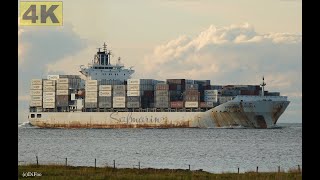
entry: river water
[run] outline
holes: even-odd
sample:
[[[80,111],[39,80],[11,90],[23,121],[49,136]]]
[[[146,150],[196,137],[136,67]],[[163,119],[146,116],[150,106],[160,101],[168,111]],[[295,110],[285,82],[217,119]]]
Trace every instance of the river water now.
[[[237,172],[237,168],[240,167],[240,172],[249,171],[255,171],[258,165],[260,171],[277,171],[279,165],[285,172],[290,168],[297,168],[297,166],[302,164],[302,124],[278,124],[282,128],[276,129],[195,129],[191,128],[179,129],[45,129],[33,127],[26,124],[22,124],[18,126],[18,156],[19,164],[36,163],[36,157],[37,155],[39,164],[47,164],[52,163],[65,164],[67,158],[68,165],[85,166],[94,166],[95,158],[97,166],[113,166],[114,160],[117,167],[133,167],[137,168],[140,161],[141,168],[163,168],[188,169],[190,165],[191,170],[203,169],[204,171],[220,173],[223,172]]]

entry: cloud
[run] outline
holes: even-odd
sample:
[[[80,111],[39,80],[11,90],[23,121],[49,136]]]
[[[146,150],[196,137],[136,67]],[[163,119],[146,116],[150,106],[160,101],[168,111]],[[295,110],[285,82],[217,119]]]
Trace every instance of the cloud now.
[[[95,46],[90,46],[87,48],[82,50],[76,54],[73,54],[69,55],[57,60],[57,61],[50,63],[46,65],[47,72],[50,74],[69,74],[80,75],[79,71],[80,69],[80,65],[86,65],[91,62],[91,61],[94,57],[93,58],[93,53],[96,48]]]
[[[23,96],[18,96],[18,101],[29,101],[30,99],[30,95],[21,95]]]
[[[160,45],[156,46],[151,54],[146,55],[143,62],[143,66],[136,71],[144,71],[146,77],[150,76],[159,79],[175,78],[198,79],[210,79],[212,84],[259,84],[264,74],[267,84],[266,90],[273,91],[279,91],[285,95],[300,95],[302,91],[302,35],[289,33],[271,33],[263,34],[256,32],[253,26],[247,23],[241,24],[235,24],[224,27],[217,27],[212,25],[194,37],[190,37],[183,35]],[[294,103],[299,103],[303,97],[299,96],[294,96],[299,98]]]
[[[283,72],[287,73],[298,69],[301,73],[301,46],[302,36],[298,34],[279,33],[261,34],[257,33],[251,25],[244,23],[245,24],[232,25],[225,27],[216,27],[212,25],[207,29],[201,32],[195,38],[191,38],[184,35],[170,41],[164,44],[155,47],[153,53],[145,56],[144,61],[144,71],[157,74],[158,78],[169,78],[175,76],[187,73],[190,77],[203,78],[221,79],[220,83],[226,82],[225,77],[231,73],[247,74],[252,76],[252,72],[260,78],[265,72],[267,77],[270,72]]]
[[[79,37],[73,30],[72,24],[66,24],[62,27],[33,27],[23,28],[19,27],[18,32],[19,43],[18,47],[19,51],[19,62],[18,66],[20,78],[18,79],[24,82],[29,85],[30,80],[33,78],[37,78],[41,77],[47,73],[46,68],[47,64],[53,63],[62,58],[75,54],[87,47],[87,41]]]
[[[73,27],[71,24],[65,23],[65,25],[61,27],[18,27],[18,85],[19,107],[19,111],[25,108],[25,105],[20,105],[21,102],[27,100],[26,98],[29,94],[30,83],[31,79],[36,78],[45,78],[48,72],[47,69],[47,64],[54,63],[58,60],[71,55],[76,54],[87,47],[88,41],[82,38],[73,31]]]

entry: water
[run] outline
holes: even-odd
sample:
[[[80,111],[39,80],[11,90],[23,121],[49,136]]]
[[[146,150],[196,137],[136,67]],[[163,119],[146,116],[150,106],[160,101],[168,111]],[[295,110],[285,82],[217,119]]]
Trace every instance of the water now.
[[[283,128],[275,129],[42,129],[23,124],[18,127],[18,159],[20,163],[35,163],[37,155],[40,163],[54,163],[65,164],[65,158],[68,158],[68,164],[80,166],[94,166],[94,159],[97,158],[97,166],[113,166],[114,159],[117,167],[137,167],[139,161],[142,168],[152,167],[153,168],[163,168],[188,169],[189,163],[192,170],[200,169],[211,172],[237,172],[237,168],[240,167],[240,172],[249,171],[255,171],[257,166],[259,166],[259,171],[277,171],[279,165],[286,172],[289,168],[297,168],[297,166],[302,164],[302,129],[301,124],[278,124]]]

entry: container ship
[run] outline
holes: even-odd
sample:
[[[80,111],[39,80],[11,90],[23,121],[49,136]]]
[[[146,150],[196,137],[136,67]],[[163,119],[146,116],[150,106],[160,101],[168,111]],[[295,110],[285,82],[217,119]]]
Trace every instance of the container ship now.
[[[266,85],[262,77],[262,83],[257,85],[211,85],[210,80],[177,79],[158,80],[154,79],[132,79],[131,75],[135,72],[132,68],[126,68],[121,62],[120,56],[115,64],[111,64],[111,52],[104,43],[103,47],[99,48],[93,59],[87,66],[81,65],[79,75],[49,75],[45,78],[31,80],[30,91],[31,100],[30,101],[28,119],[31,124],[43,128],[264,128],[275,128],[278,120],[290,103],[285,96],[280,96],[280,92],[270,92],[263,90]]]

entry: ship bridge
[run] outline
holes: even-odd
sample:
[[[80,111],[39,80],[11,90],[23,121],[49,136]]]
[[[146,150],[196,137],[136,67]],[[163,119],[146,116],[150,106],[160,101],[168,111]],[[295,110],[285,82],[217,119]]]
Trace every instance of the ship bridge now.
[[[89,62],[87,68],[83,65],[80,66],[80,73],[82,73],[87,79],[96,80],[106,79],[109,80],[117,80],[124,81],[131,78],[131,76],[134,72],[134,70],[130,68],[126,69],[124,65],[121,63],[121,59],[119,56],[116,64],[111,64],[110,58],[112,54],[111,50],[107,50],[107,46],[104,42],[103,49],[101,52],[101,48],[98,48],[98,52],[94,55],[94,58],[90,64]]]

